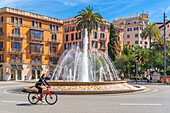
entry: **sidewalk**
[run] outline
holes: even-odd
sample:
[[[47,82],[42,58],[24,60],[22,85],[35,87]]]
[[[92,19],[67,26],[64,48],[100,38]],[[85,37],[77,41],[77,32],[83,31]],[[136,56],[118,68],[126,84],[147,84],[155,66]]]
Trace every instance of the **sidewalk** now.
[[[140,81],[142,80],[138,80],[137,83],[139,85],[167,85],[169,84],[159,83],[147,83],[147,80],[143,80],[143,82]],[[136,84],[135,80],[126,79],[124,80],[128,82],[126,83],[132,84]]]

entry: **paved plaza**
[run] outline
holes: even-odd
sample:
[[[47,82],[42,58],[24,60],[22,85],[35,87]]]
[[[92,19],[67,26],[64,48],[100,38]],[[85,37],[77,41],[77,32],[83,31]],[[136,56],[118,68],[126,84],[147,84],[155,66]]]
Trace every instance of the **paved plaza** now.
[[[146,85],[146,86],[151,89],[148,91],[132,93],[121,94],[91,95],[58,95],[59,99],[57,103],[54,105],[48,105],[45,101],[44,103],[40,102],[36,105],[32,105],[28,102],[27,98],[28,94],[21,91],[24,86],[29,86],[34,85],[34,83],[14,82],[0,82],[0,103],[1,109],[0,113],[167,113],[169,112],[170,100],[169,96],[170,94],[170,86],[166,85]]]

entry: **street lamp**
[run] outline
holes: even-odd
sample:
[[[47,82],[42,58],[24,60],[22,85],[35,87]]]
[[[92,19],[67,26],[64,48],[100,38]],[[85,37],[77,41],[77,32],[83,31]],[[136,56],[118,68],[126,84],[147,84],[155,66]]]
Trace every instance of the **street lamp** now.
[[[166,84],[166,36],[165,32],[166,32],[165,22],[166,16],[164,12],[164,84]]]

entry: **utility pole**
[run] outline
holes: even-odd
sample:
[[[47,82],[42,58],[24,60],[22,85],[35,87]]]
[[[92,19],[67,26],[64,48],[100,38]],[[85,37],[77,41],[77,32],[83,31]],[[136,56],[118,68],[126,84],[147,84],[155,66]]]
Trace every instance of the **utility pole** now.
[[[164,84],[166,84],[166,36],[165,31],[166,33],[165,21],[166,17],[164,12]]]

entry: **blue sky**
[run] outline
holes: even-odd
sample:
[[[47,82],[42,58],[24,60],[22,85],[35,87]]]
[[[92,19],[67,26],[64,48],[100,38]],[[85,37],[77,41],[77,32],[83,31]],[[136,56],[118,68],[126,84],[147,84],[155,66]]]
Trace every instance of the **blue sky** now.
[[[155,22],[159,22],[163,20],[163,13],[165,12],[168,17],[169,20],[170,18],[170,0],[0,0],[0,8],[3,7],[9,7],[16,8],[27,11],[44,15],[61,19],[66,19],[77,15],[79,13],[76,13],[85,7],[90,5],[90,6],[94,7],[94,12],[97,12],[101,14],[107,21],[111,22],[117,17],[135,14],[139,13],[140,14],[143,10],[146,14],[147,12],[149,13],[150,21],[151,23]]]

